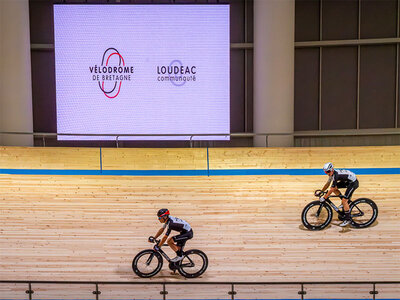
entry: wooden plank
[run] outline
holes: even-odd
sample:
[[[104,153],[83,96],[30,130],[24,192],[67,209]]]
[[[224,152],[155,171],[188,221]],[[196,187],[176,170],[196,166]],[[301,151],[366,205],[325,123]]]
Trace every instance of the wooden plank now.
[[[92,170],[100,170],[100,148],[51,148],[29,147],[0,147],[0,169],[69,169]]]
[[[198,148],[194,149],[190,148],[121,148],[117,149],[107,148],[102,150],[103,170],[207,170],[207,150],[203,148]]]
[[[159,208],[168,207],[172,214],[190,222],[194,229],[194,239],[188,242],[187,249],[198,248],[206,252],[210,260],[209,270],[198,280],[213,281],[313,281],[400,280],[400,232],[395,229],[400,227],[400,200],[398,193],[400,175],[359,176],[361,186],[355,193],[355,197],[371,197],[379,205],[379,217],[374,226],[364,229],[340,228],[336,219],[326,230],[315,232],[305,230],[301,224],[300,215],[303,208],[308,202],[314,200],[313,191],[324,184],[326,176],[255,176],[181,177],[83,176],[40,176],[0,175],[0,198],[1,202],[0,279],[30,280],[96,280],[123,281],[138,280],[131,270],[132,259],[138,251],[151,247],[146,238],[154,234],[160,226],[155,215]],[[161,273],[151,280],[164,280],[170,282],[184,280],[178,275],[172,275],[165,264]],[[213,297],[213,289],[201,288],[198,295]],[[320,295],[316,288],[313,296]],[[244,289],[242,294],[251,293]],[[174,254],[167,249],[169,256]]]
[[[190,222],[194,229],[194,239],[188,242],[187,249],[198,248],[206,251],[210,261],[209,270],[198,281],[355,281],[400,280],[400,231],[400,200],[398,193],[400,175],[359,175],[360,187],[353,197],[369,197],[375,200],[379,208],[378,222],[366,229],[340,228],[336,218],[327,229],[319,232],[308,232],[301,224],[300,215],[304,205],[316,198],[311,194],[325,183],[327,176],[248,176],[176,177],[90,176],[42,176],[0,175],[0,280],[81,280],[122,281],[141,280],[132,273],[131,262],[137,251],[152,247],[146,241],[160,226],[155,216],[156,211],[163,206],[169,208],[172,214]],[[239,149],[210,149],[210,155],[218,168],[320,168],[326,160],[332,161],[338,167],[399,167],[399,147],[347,147],[343,148]],[[104,156],[110,169],[193,169],[193,165],[204,168],[206,149],[133,149],[102,149],[108,153]],[[0,150],[0,162],[13,168],[23,166],[55,168],[66,155],[65,169],[81,168],[86,162],[85,148],[55,148],[61,151],[53,155],[52,149],[12,147]],[[298,286],[236,286],[237,297],[243,299],[298,299]],[[169,299],[227,299],[230,286],[167,286]],[[306,291],[309,298],[360,298],[369,296],[369,286],[307,286]],[[158,299],[160,286],[144,286],[136,287],[101,286],[102,296],[108,299]],[[62,286],[39,285],[34,288],[36,296],[45,299],[80,297],[84,299],[90,298],[92,286]],[[0,298],[26,299],[26,286],[1,284]],[[385,286],[380,284],[378,293],[386,298],[399,298],[400,285]],[[172,275],[165,264],[160,274],[150,280],[173,282],[186,280],[178,275]],[[167,248],[168,255],[174,254]]]
[[[388,146],[384,147],[347,147],[325,148],[209,148],[210,169],[258,169],[291,168],[321,168],[325,162],[330,161],[338,168],[381,168],[400,167],[400,146]],[[113,149],[107,148],[102,150],[103,170],[207,170],[207,150],[203,148],[189,149]],[[18,147],[0,147],[0,168],[7,169],[77,169],[100,170],[100,150],[96,148],[40,148]]]
[[[209,148],[210,169],[277,169],[306,168],[322,168],[325,162],[332,162],[336,168],[389,168],[400,167],[400,146],[379,146],[375,147],[315,147],[309,148],[303,147],[293,148]]]

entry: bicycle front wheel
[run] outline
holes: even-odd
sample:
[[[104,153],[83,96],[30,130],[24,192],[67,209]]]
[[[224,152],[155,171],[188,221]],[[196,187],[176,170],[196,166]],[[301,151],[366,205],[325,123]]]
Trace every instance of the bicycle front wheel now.
[[[303,210],[302,215],[302,222],[305,227],[311,230],[320,230],[324,229],[328,225],[329,225],[332,219],[332,211],[331,207],[326,204],[319,201],[313,201],[308,204]]]
[[[133,260],[132,264],[132,268],[135,273],[140,277],[144,278],[148,278],[153,276],[157,274],[162,268],[163,262],[161,255],[157,252],[151,249],[147,249],[149,250],[144,250],[138,253]]]
[[[178,270],[181,275],[187,278],[194,278],[199,276],[203,274],[206,270],[208,266],[208,259],[205,253],[200,250],[197,250],[193,249],[195,250],[190,250],[185,252],[184,257],[180,262]]]
[[[376,219],[378,215],[378,209],[376,203],[371,200],[367,198],[360,198],[352,202],[350,206],[350,213],[352,221],[352,226],[358,228],[364,228],[370,226]]]

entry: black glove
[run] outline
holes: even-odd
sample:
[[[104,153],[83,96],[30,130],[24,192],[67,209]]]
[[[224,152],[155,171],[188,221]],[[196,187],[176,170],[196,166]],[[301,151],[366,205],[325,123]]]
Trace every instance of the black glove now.
[[[322,192],[322,190],[315,190],[314,193],[315,196],[320,197]]]
[[[154,243],[155,241],[154,237],[152,236],[151,235],[148,239],[148,240],[150,243]]]

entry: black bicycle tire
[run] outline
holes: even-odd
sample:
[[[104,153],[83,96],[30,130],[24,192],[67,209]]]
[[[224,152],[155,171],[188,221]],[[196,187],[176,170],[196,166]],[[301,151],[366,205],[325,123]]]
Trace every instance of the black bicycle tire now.
[[[373,224],[376,220],[378,216],[378,208],[375,202],[372,200],[368,198],[358,198],[351,203],[350,208],[350,215],[352,210],[358,203],[362,202],[365,203],[366,203],[372,207],[373,211],[373,215],[371,219],[367,222],[363,223],[358,223],[353,220],[352,221],[352,226],[356,228],[364,228],[368,227]]]
[[[193,249],[185,252],[185,256],[192,254],[197,254],[203,257],[203,262],[204,262],[202,267],[198,272],[191,274],[184,271],[185,270],[181,268],[182,259],[179,265],[178,272],[183,276],[187,278],[194,278],[198,277],[203,274],[206,270],[208,266],[208,258],[206,254],[203,251],[195,249]]]
[[[152,249],[148,249],[140,252],[135,256],[132,262],[132,268],[135,274],[142,278],[149,278],[156,275],[156,274],[160,272],[163,265],[163,260],[161,255],[157,252]],[[154,253],[154,254],[158,261],[158,265],[156,269],[152,272],[147,274],[145,273],[140,272],[137,267],[137,262],[140,257],[145,254],[147,254],[148,253]]]
[[[311,225],[307,220],[307,213],[310,208],[317,205],[321,205],[321,201],[313,201],[311,202],[305,206],[302,212],[301,219],[304,226],[308,229],[315,231],[324,229],[326,227],[331,223],[333,214],[332,209],[328,204],[324,203],[322,203],[323,207],[327,210],[328,214],[328,218],[327,219],[322,225],[318,226]]]

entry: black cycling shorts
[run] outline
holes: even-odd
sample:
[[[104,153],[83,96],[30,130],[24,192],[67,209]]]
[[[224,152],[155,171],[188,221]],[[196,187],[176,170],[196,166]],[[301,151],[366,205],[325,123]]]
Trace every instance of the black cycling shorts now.
[[[183,233],[180,234],[173,237],[173,241],[177,243],[178,246],[183,247],[185,245],[186,241],[192,238],[193,236],[193,230],[191,229],[190,231]]]
[[[348,184],[344,183],[346,182],[339,181],[336,186],[338,188],[346,188],[346,191],[343,197],[347,199],[351,199],[352,196],[355,190],[359,187],[359,183],[358,180],[355,181]]]

